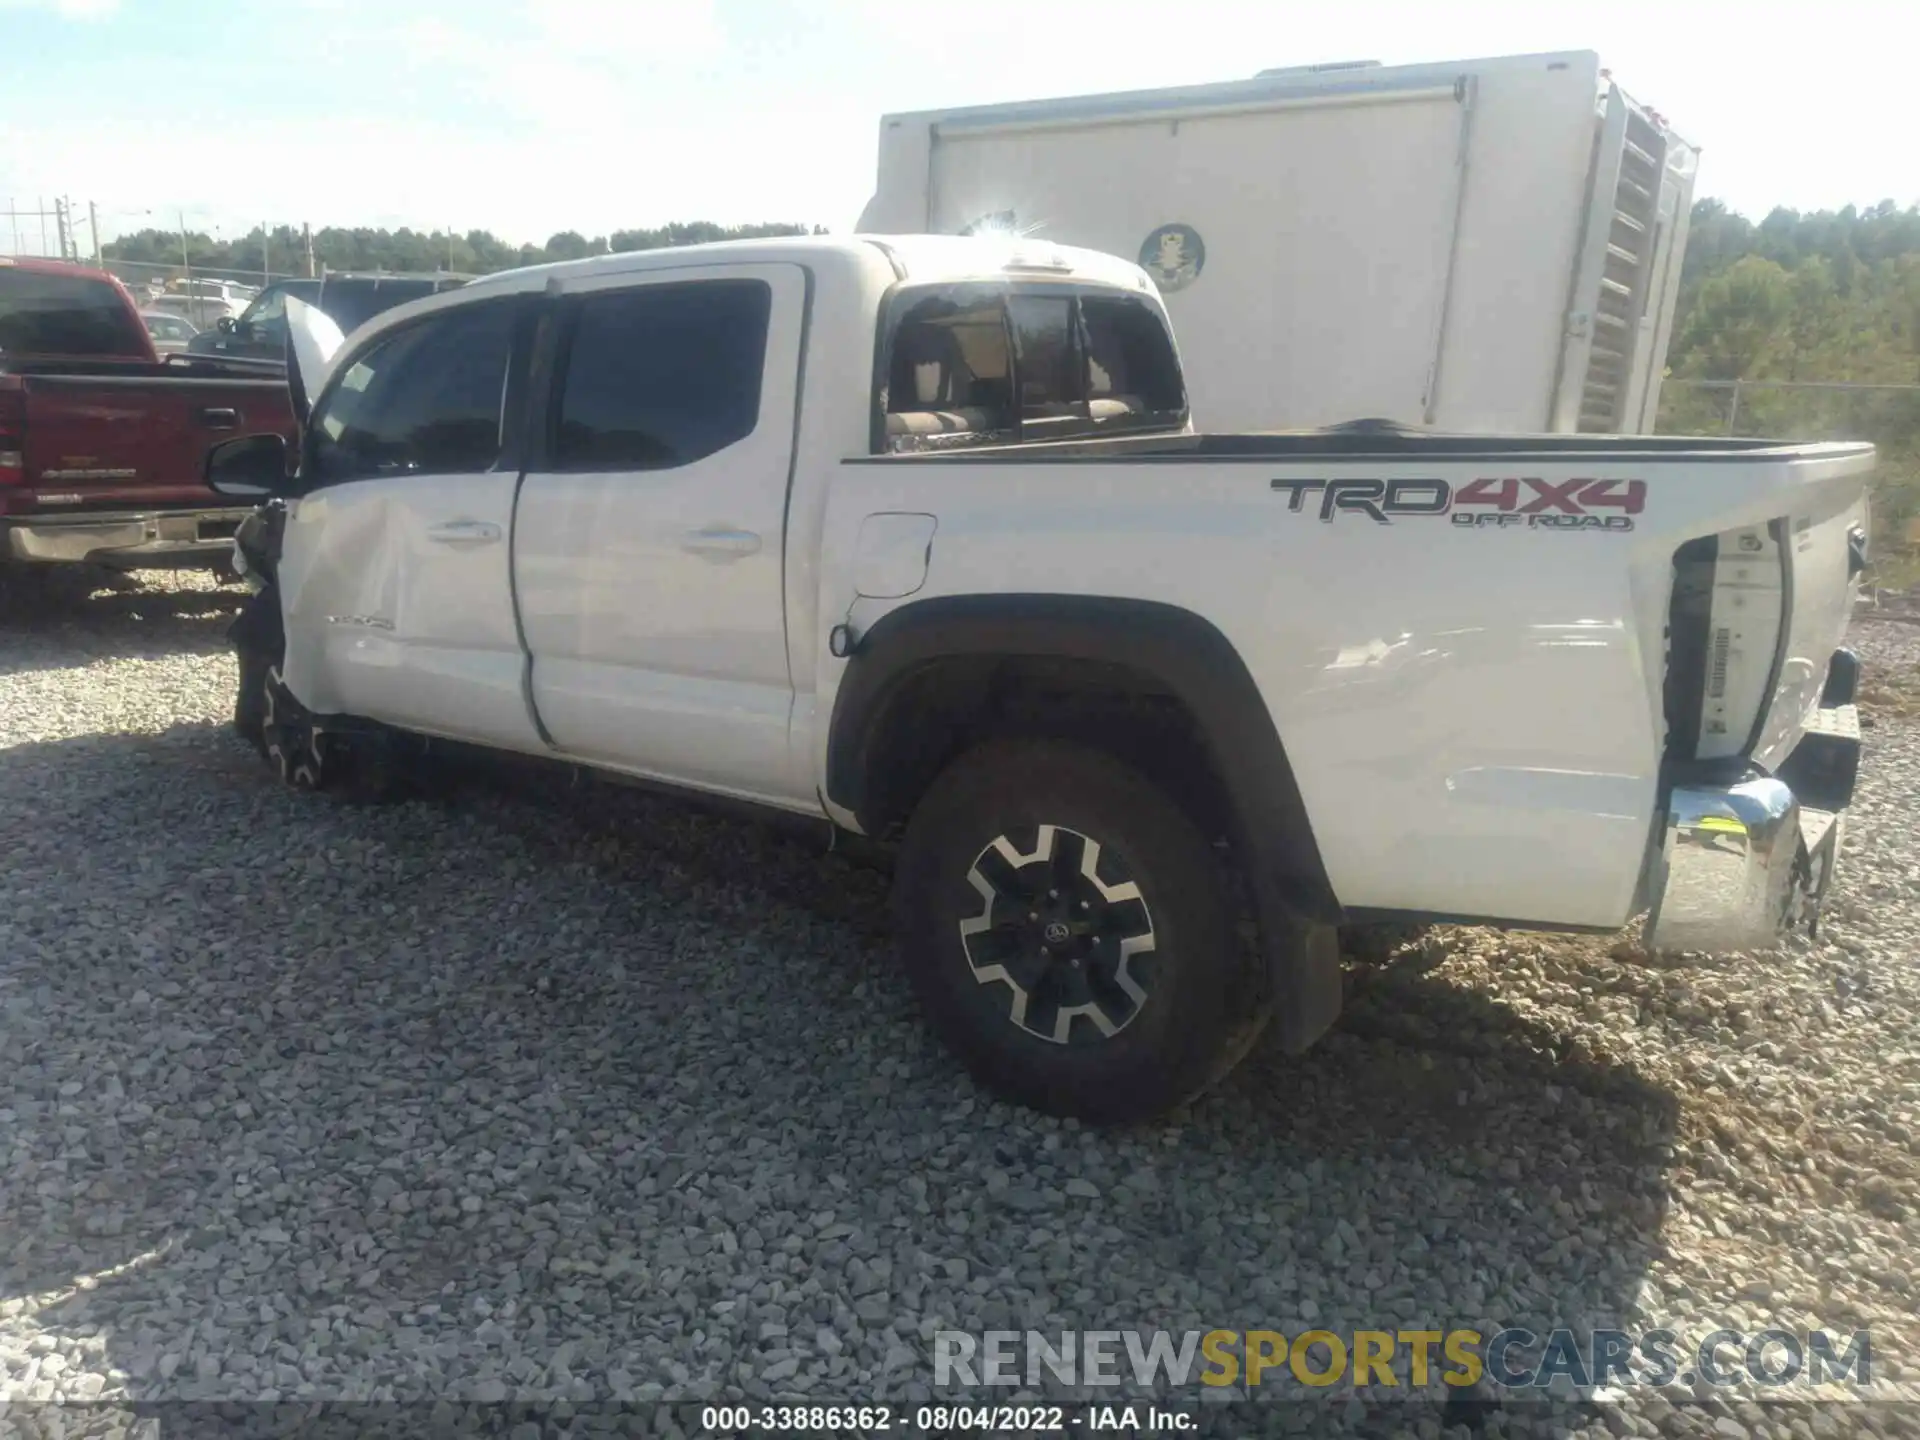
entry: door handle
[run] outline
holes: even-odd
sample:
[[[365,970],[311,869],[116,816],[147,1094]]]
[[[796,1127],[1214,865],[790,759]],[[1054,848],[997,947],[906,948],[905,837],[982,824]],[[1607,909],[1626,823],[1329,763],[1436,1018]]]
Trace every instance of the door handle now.
[[[229,407],[203,407],[196,412],[196,417],[210,429],[230,429],[237,428],[239,417],[237,410]]]
[[[683,550],[717,561],[746,557],[758,552],[761,547],[761,537],[753,532],[716,526],[689,532],[683,536],[681,544]]]
[[[443,523],[429,527],[426,533],[428,539],[442,544],[485,544],[499,541],[502,535],[501,526],[488,522],[464,520]]]

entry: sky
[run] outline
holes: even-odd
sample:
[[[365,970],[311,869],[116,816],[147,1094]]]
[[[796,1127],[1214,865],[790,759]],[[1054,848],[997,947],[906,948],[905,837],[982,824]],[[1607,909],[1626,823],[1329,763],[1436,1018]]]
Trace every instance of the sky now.
[[[1244,78],[1268,67],[1360,59],[1396,64],[1558,50],[1595,50],[1620,83],[1702,149],[1698,190],[1758,219],[1770,209],[1920,202],[1920,137],[1906,43],[1912,0],[1724,4],[1717,0],[1453,0],[1345,0],[1336,6],[1268,0],[941,0],[14,0],[0,0],[0,202],[30,209],[55,194],[97,203],[103,239],[153,224],[237,236],[261,222],[488,230],[517,243],[572,229],[590,236],[674,220],[791,221],[851,229],[872,188],[879,116],[889,112]],[[28,222],[19,248],[38,249],[37,222]],[[0,214],[0,251],[15,248]]]

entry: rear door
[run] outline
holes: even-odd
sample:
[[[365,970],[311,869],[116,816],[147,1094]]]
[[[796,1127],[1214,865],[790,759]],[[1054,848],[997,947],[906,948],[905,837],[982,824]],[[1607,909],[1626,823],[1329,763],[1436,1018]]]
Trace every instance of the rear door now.
[[[504,422],[521,377],[538,300],[529,295],[507,295],[424,315],[382,335],[338,366],[310,417],[300,496],[288,520],[280,572],[288,640],[287,684],[315,710],[349,713],[417,730],[509,748],[542,749],[523,695],[523,653],[513,608],[508,544],[519,472],[519,444]]]
[[[515,572],[537,711],[554,744],[571,755],[652,776],[779,803],[806,804],[813,792],[787,759],[792,692],[786,646],[783,582],[785,509],[795,430],[805,277],[795,265],[732,265],[585,277],[565,284],[543,458],[530,461],[515,532]]]

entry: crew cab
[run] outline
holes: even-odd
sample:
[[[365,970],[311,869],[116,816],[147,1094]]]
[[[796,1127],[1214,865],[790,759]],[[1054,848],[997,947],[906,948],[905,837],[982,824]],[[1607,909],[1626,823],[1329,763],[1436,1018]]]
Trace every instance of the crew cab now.
[[[285,377],[270,370],[256,377],[214,361],[161,360],[139,309],[122,284],[110,274],[63,262],[0,258],[0,562],[87,562],[125,568],[222,564],[230,556],[233,534],[252,509],[221,501],[204,486],[205,453],[214,441],[238,433],[273,431],[292,435],[292,412]]]
[[[1195,1095],[1227,1071],[1270,1021],[1287,1049],[1308,1046],[1341,1008],[1340,926],[1439,918],[1572,930],[1616,930],[1651,909],[1650,943],[1694,949],[1765,947],[1811,916],[1828,881],[1858,758],[1852,657],[1840,647],[1865,546],[1867,445],[1634,437],[1440,435],[1369,423],[1291,434],[1197,435],[1163,303],[1139,266],[1092,252],[983,238],[762,240],[602,257],[500,274],[381,316],[344,343],[294,302],[298,390],[313,397],[298,455],[277,435],[227,441],[208,461],[216,491],[267,503],[244,549],[260,589],[235,626],[242,678],[235,723],[295,786],[381,791],[449,741],[750,802],[828,823],[891,850],[902,959],[933,1023],[985,1083],[1027,1104],[1103,1122],[1146,1115]]]

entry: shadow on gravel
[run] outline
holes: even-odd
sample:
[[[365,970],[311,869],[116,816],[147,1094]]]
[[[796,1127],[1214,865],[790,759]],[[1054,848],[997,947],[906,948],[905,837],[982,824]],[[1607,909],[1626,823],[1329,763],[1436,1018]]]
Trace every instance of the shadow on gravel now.
[[[240,586],[216,586],[194,573],[195,588],[170,589],[106,569],[62,566],[38,570],[0,567],[0,636],[7,652],[0,659],[0,675],[85,666],[103,659],[156,657],[184,652],[224,653],[228,647],[224,632],[248,595]]]
[[[0,750],[0,1320],[118,1372],[132,1398],[469,1396],[482,1377],[553,1396],[608,1397],[612,1376],[684,1399],[767,1396],[769,1367],[822,1400],[927,1395],[934,1329],[1334,1329],[1609,1326],[1630,1309],[1664,1215],[1675,1100],[1624,1070],[1562,1054],[1562,1037],[1438,976],[1385,972],[1357,994],[1342,1028],[1304,1059],[1258,1052],[1219,1093],[1162,1126],[1096,1134],[999,1105],[977,1090],[927,1035],[887,952],[883,880],[776,830],[611,788],[544,798],[481,779],[444,801],[359,809],[278,790],[220,725]],[[1392,1434],[1433,1410],[1386,1405],[1364,1424]],[[9,1394],[32,1397],[45,1369],[6,1377]]]

